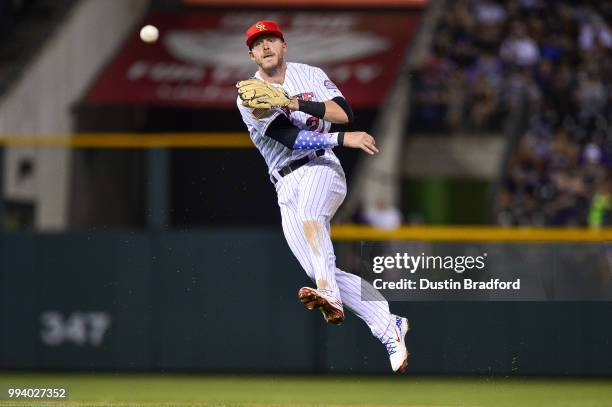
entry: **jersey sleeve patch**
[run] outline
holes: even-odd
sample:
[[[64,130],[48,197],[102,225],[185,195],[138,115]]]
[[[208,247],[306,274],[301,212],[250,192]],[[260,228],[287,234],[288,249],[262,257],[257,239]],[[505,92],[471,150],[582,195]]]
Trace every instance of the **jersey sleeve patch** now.
[[[324,84],[325,88],[332,90],[336,90],[338,89],[336,85],[330,80],[328,79],[324,81]]]

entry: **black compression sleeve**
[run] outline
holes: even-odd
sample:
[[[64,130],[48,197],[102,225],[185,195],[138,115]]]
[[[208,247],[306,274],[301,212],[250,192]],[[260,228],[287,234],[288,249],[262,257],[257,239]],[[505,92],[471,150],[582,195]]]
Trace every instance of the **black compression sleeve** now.
[[[299,111],[303,112],[321,119],[325,117],[326,108],[324,102],[306,101],[302,100],[298,100]]]
[[[300,130],[300,129],[294,126],[284,114],[280,114],[269,124],[267,129],[265,135],[279,142],[288,148],[293,149],[294,144]]]
[[[346,99],[340,96],[338,96],[332,99],[332,100],[342,108],[346,114],[348,119],[348,121],[347,125],[351,125],[352,124],[354,119],[354,115],[352,110]]]

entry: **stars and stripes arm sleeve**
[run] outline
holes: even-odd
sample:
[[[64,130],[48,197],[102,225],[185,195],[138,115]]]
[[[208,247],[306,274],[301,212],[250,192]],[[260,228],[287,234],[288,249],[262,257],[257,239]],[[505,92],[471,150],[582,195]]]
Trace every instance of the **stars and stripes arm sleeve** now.
[[[344,133],[343,132],[327,133],[321,133],[313,131],[304,130],[300,130],[292,148],[294,150],[313,150],[331,148],[340,145],[342,145]]]

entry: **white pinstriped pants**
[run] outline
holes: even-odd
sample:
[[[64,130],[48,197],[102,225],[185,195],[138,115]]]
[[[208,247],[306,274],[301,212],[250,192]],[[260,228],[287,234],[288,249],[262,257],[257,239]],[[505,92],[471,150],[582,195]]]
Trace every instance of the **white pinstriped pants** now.
[[[326,289],[332,291],[347,307],[367,324],[374,336],[382,340],[391,328],[391,316],[388,303],[376,289],[358,276],[344,271],[336,267],[334,251],[330,236],[330,221],[347,194],[346,179],[338,158],[327,150],[324,156],[316,158],[285,177],[274,176],[279,180],[276,185],[279,206],[281,211],[283,232],[290,248],[309,277],[316,282],[318,289]],[[362,283],[366,298],[380,298],[380,301],[362,301]]]

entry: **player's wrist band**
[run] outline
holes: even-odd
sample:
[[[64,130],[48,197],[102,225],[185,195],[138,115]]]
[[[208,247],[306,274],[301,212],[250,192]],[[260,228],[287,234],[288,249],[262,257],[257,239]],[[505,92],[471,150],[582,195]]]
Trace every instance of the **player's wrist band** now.
[[[338,146],[343,146],[344,144],[344,140],[345,132],[338,132],[338,135],[337,140]]]
[[[299,111],[303,112],[322,119],[325,115],[326,110],[325,103],[323,102],[308,101],[298,100]]]

